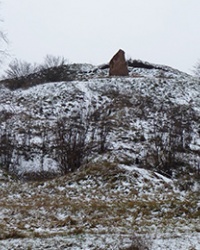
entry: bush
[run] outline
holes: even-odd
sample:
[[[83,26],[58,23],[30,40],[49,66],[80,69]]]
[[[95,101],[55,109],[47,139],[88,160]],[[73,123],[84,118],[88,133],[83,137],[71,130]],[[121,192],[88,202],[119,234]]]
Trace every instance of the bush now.
[[[44,62],[41,66],[42,69],[46,69],[54,67],[58,67],[61,66],[66,65],[67,61],[63,56],[56,56],[50,55],[46,55],[45,60],[44,58]]]
[[[58,56],[47,55],[44,60],[44,62],[42,65],[32,64],[28,62],[15,59],[9,63],[8,68],[5,72],[6,76],[5,74],[4,78],[7,79],[13,78],[11,79],[18,78],[25,77],[25,76],[41,71],[45,69],[53,68],[62,66],[66,64],[66,60],[64,57]]]
[[[59,119],[57,122],[57,126],[55,130],[56,138],[55,148],[56,154],[56,159],[59,164],[61,172],[66,175],[69,171],[74,171],[78,169],[82,164],[85,158],[87,157],[88,153],[88,145],[86,141],[87,133],[88,129],[86,124],[86,126],[82,125],[77,125],[75,124],[66,126],[66,122],[65,119]]]
[[[19,78],[33,73],[37,72],[38,68],[39,67],[35,64],[32,65],[32,64],[25,61],[17,60],[19,59],[15,59],[8,65],[8,69],[4,72],[6,73],[5,78]]]
[[[69,68],[69,65],[66,65],[66,59],[64,57],[47,55],[44,60],[44,63],[40,65],[30,63],[16,59],[13,60],[9,65],[1,82],[7,87],[13,90],[20,88],[27,88],[36,85],[49,82],[65,81],[69,81],[73,80],[76,74],[77,73]]]

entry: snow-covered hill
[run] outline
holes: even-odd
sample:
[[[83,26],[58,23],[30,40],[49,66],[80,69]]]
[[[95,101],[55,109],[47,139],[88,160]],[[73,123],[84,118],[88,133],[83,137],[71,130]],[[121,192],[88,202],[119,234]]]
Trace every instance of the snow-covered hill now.
[[[163,66],[152,69],[130,68],[130,77],[117,77],[109,78],[107,69],[94,68],[90,65],[79,65],[77,75],[78,80],[63,82],[45,83],[25,89],[17,89],[13,91],[2,87],[0,104],[1,120],[0,133],[3,139],[10,147],[10,159],[6,159],[9,164],[8,168],[16,173],[23,173],[29,171],[38,171],[62,169],[61,164],[57,156],[59,149],[55,149],[55,144],[58,144],[59,136],[68,136],[73,130],[73,140],[80,144],[80,138],[74,138],[83,133],[86,138],[82,138],[84,145],[89,151],[86,156],[87,160],[95,159],[100,157],[103,159],[108,157],[112,161],[117,161],[121,163],[133,164],[137,162],[142,167],[159,167],[163,171],[177,167],[168,165],[180,164],[182,168],[187,164],[196,169],[199,164],[200,136],[199,130],[200,104],[200,84],[198,80],[182,72]],[[61,125],[65,131],[63,135],[58,134]],[[175,151],[176,155],[169,155],[169,151]],[[4,157],[2,157],[2,164],[6,163]],[[70,165],[65,167],[70,169]]]
[[[145,241],[144,233],[150,237],[149,249],[198,249],[200,243],[199,232],[199,179],[200,155],[200,80],[187,74],[166,66],[149,64],[145,62],[146,68],[129,66],[129,77],[108,77],[107,65],[97,67],[90,65],[71,65],[70,69],[73,74],[73,81],[51,82],[13,90],[8,89],[2,84],[0,88],[1,97],[0,102],[0,161],[3,171],[0,172],[0,217],[1,221],[0,234],[2,249],[12,249],[17,244],[22,250],[25,245],[33,249],[44,249],[49,246],[54,249],[126,249],[132,242],[133,235],[140,234]],[[26,180],[39,180],[39,182],[26,182]],[[23,238],[23,240],[9,240],[13,238]]]

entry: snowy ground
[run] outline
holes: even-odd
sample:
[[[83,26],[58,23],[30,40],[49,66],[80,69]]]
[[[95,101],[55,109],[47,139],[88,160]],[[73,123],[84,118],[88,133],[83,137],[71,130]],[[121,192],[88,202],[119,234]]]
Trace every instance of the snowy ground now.
[[[107,249],[125,249],[132,244],[133,235],[137,235],[134,240],[138,239],[149,246],[151,250],[168,249],[174,250],[178,248],[183,250],[200,249],[200,235],[199,192],[180,192],[176,187],[173,181],[156,173],[132,166],[115,166],[109,163],[94,164],[96,165],[88,166],[64,177],[60,177],[50,181],[21,183],[1,178],[0,187],[0,249],[69,249],[77,250],[82,249],[86,250]]]
[[[108,250],[125,249],[132,245],[132,239],[130,235],[113,235],[108,234],[104,235],[87,235],[83,235],[63,237],[56,237],[40,239],[41,238],[29,239],[19,239],[5,240],[0,242],[1,250],[7,250],[42,249],[47,249],[56,250],[60,249],[65,250],[87,250],[104,249]],[[154,236],[148,236],[148,239],[151,244],[151,248],[149,249],[156,250],[178,250],[176,249],[185,250],[200,250],[200,234],[179,234],[171,237],[171,235],[165,236],[166,235]]]

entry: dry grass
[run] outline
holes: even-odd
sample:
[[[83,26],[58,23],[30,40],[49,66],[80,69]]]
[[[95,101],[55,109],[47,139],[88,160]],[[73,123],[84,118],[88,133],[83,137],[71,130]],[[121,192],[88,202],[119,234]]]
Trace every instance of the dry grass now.
[[[148,187],[152,188],[148,180],[144,181],[143,191],[134,187],[134,182],[140,178],[138,173],[133,173],[133,176],[127,176],[126,171],[117,167],[115,163],[101,162],[95,164],[91,164],[79,170],[64,177],[59,177],[52,181],[27,183],[9,183],[0,194],[0,209],[3,213],[3,218],[0,222],[0,239],[27,237],[45,237],[51,233],[58,234],[71,234],[96,233],[98,227],[98,233],[118,231],[121,233],[129,233],[133,230],[143,232],[147,232],[152,230],[152,225],[161,231],[165,231],[171,228],[178,227],[184,230],[184,226],[191,222],[190,229],[199,232],[199,226],[197,222],[200,216],[200,212],[197,208],[198,198],[195,194],[190,194],[184,199],[180,200],[175,192],[174,194],[169,187],[170,192],[168,192],[168,184],[161,194],[159,190],[152,193],[149,192]],[[128,187],[129,192],[125,192],[127,188],[123,186],[127,181],[132,181]]]

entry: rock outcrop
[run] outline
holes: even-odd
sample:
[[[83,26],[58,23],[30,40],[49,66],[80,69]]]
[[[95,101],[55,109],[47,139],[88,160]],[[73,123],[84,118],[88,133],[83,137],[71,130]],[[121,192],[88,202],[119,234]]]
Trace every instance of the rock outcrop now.
[[[113,57],[110,61],[109,66],[110,66],[109,75],[110,76],[128,76],[129,74],[126,60],[125,59],[125,53],[124,51],[120,49]]]

